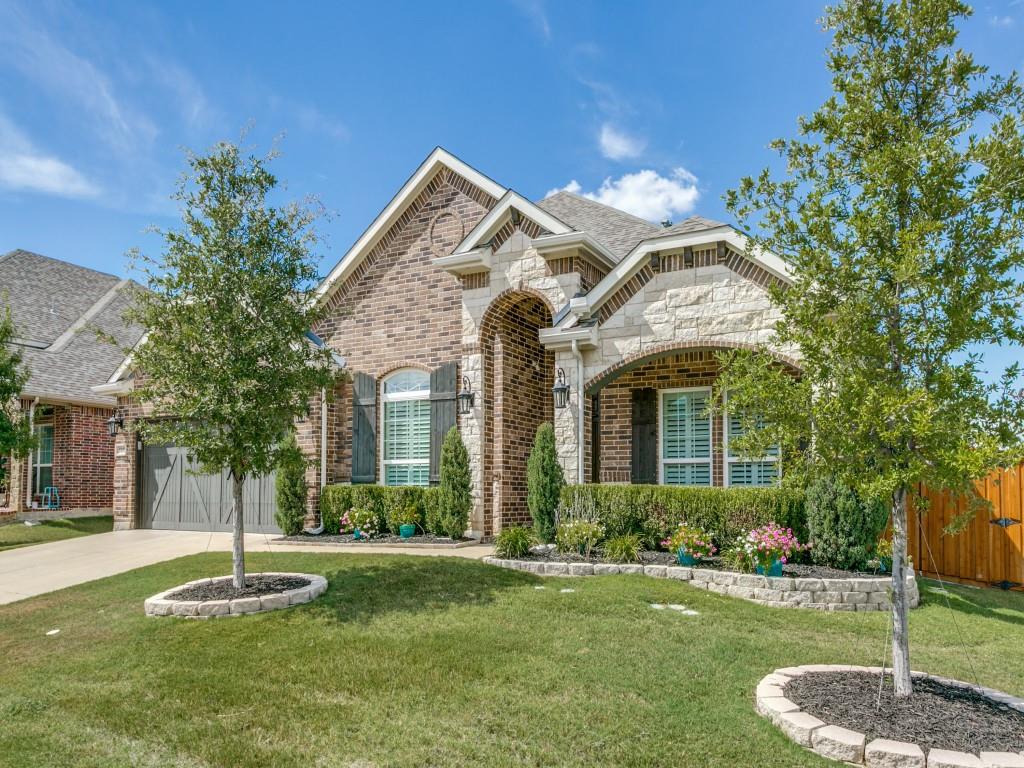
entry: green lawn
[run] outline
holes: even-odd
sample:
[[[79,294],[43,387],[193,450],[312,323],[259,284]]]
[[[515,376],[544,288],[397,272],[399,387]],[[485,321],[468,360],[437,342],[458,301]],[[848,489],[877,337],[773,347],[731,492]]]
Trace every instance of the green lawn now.
[[[23,546],[112,531],[113,519],[111,515],[60,519],[43,521],[39,526],[26,526],[21,521],[0,526],[0,552]]]
[[[832,662],[877,664],[884,644],[886,616],[769,609],[669,581],[627,576],[547,580],[466,560],[392,556],[272,553],[250,556],[249,568],[324,573],[331,584],[326,594],[312,604],[265,615],[204,621],[144,617],[141,602],[150,594],[193,578],[230,572],[228,554],[212,553],[177,560],[0,608],[0,764],[14,766],[557,766],[830,766],[792,743],[752,710],[753,689],[762,676],[778,666]],[[952,603],[983,684],[1024,695],[1024,597],[985,589],[952,588]],[[944,601],[923,585],[924,605],[911,615],[915,667],[965,679],[971,675]],[[701,612],[695,618],[649,608],[649,603],[682,603]]]

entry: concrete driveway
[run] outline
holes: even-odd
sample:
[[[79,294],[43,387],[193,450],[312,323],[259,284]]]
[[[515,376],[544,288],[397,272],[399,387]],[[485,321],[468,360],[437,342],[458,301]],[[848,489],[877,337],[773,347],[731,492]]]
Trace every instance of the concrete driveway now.
[[[231,551],[231,534],[182,531],[128,530],[75,538],[18,548],[0,553],[0,604],[5,604],[175,558],[210,551]],[[324,554],[338,551],[367,553],[480,558],[491,553],[492,547],[485,545],[455,549],[378,547],[369,545],[336,550],[320,545],[270,545],[271,536],[246,534],[246,551],[300,551]]]

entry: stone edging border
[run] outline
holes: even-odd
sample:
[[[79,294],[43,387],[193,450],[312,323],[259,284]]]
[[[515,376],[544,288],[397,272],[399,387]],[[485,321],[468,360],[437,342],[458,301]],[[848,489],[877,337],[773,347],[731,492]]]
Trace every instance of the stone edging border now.
[[[927,754],[916,744],[878,738],[866,744],[866,734],[829,724],[801,710],[796,704],[785,697],[783,688],[791,679],[809,672],[855,672],[882,673],[882,668],[846,665],[804,665],[777,669],[762,679],[756,688],[755,703],[757,712],[780,728],[791,740],[826,758],[871,768],[1024,768],[1024,753],[982,752],[979,756],[968,753],[939,749],[930,749]],[[1024,699],[986,688],[979,688],[981,694],[1024,712]],[[950,685],[975,689],[966,683],[915,671],[912,676],[918,679],[928,678]]]
[[[688,582],[693,586],[772,607],[803,608],[833,611],[871,611],[890,610],[889,578],[865,578],[833,579],[790,577],[774,577],[681,566],[592,563],[573,563],[549,561],[519,560],[485,557],[483,562],[500,567],[548,576],[579,576],[621,574],[641,574],[656,578],[668,578]],[[913,572],[907,574],[907,590],[912,608],[919,604],[919,592]]]
[[[199,601],[166,599],[168,595],[185,588],[231,579],[231,576],[199,579],[163,591],[147,599],[143,605],[147,616],[179,616],[189,618],[209,618],[235,616],[282,609],[309,602],[323,593],[327,587],[327,581],[323,576],[303,573],[263,572],[246,575],[255,576],[285,576],[305,578],[311,582],[306,586],[260,596],[223,600],[211,600]]]

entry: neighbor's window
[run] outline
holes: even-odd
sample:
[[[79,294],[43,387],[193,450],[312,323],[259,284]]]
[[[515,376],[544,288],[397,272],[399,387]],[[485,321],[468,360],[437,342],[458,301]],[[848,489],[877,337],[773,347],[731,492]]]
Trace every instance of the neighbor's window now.
[[[383,391],[384,414],[383,419],[383,476],[385,485],[429,485],[430,431],[430,385],[428,373],[413,369],[402,369],[384,380]]]
[[[661,392],[660,419],[661,448],[660,479],[664,485],[708,486],[712,485],[711,438],[711,420],[705,412],[711,392],[709,388],[698,389],[666,390]]]
[[[38,495],[42,494],[45,488],[53,485],[53,452],[54,430],[53,425],[36,425],[33,430],[36,440],[36,446],[33,453],[33,493]]]
[[[779,483],[781,473],[778,446],[773,446],[768,449],[767,455],[756,460],[741,459],[732,448],[730,443],[733,439],[741,437],[744,433],[741,415],[725,413],[726,476],[725,481],[727,486],[770,486]],[[763,422],[758,418],[758,427],[763,426]]]

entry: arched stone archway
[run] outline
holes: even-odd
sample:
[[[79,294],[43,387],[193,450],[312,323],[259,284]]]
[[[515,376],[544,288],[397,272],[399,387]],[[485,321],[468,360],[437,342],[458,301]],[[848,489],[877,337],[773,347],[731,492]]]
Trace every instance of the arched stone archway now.
[[[482,369],[483,403],[482,467],[483,536],[491,536],[511,524],[529,524],[530,518],[526,502],[526,465],[537,427],[543,422],[553,420],[552,388],[554,376],[554,355],[539,342],[539,330],[551,326],[552,312],[546,300],[536,292],[527,289],[509,291],[496,298],[488,308],[482,321],[479,334]]]

